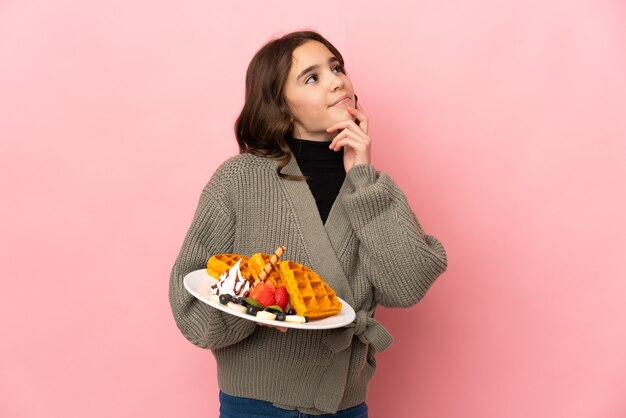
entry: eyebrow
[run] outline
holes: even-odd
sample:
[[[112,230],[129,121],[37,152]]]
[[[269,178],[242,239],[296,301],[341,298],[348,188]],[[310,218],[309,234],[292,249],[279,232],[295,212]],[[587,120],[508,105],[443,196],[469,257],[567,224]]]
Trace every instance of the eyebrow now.
[[[302,72],[300,72],[296,79],[297,80],[298,80],[305,75],[310,72],[316,70],[321,66],[317,64],[305,68]],[[339,62],[339,59],[334,56],[330,58],[329,57],[328,64],[331,64],[335,62]]]

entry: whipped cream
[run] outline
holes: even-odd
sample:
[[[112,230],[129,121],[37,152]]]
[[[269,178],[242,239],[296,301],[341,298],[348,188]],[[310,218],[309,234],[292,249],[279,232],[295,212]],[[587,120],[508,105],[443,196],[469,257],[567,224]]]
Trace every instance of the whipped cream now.
[[[249,292],[250,284],[248,280],[242,276],[239,268],[241,260],[241,258],[232,268],[221,275],[219,279],[220,281],[211,287],[211,293],[215,295],[226,294],[236,297],[243,297]]]

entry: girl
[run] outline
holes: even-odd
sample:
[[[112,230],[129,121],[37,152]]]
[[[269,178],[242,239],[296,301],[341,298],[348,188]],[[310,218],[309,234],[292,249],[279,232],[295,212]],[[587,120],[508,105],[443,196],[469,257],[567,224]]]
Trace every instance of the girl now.
[[[188,341],[211,350],[216,358],[220,391],[220,417],[289,417],[308,416],[367,417],[366,392],[376,366],[376,354],[389,346],[393,339],[373,317],[376,306],[407,307],[416,304],[446,267],[446,254],[439,240],[424,233],[403,194],[388,176],[375,170],[371,162],[367,118],[357,107],[357,98],[338,49],[316,32],[293,32],[268,43],[257,52],[247,69],[245,103],[234,127],[241,154],[229,159],[217,169],[203,191],[193,220],[171,274],[170,303],[178,326]],[[206,267],[208,257],[218,253],[236,253],[249,256],[258,252],[272,253],[280,244],[287,247],[284,257],[312,268],[358,313],[355,320],[349,327],[327,330],[274,329],[216,310],[192,297],[183,287],[183,277],[189,272]]]

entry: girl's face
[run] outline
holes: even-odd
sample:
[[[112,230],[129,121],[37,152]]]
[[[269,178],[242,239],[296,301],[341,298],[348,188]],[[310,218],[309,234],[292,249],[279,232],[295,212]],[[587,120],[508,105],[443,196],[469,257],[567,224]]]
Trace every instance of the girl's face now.
[[[355,98],[352,84],[335,56],[323,44],[316,41],[307,41],[293,51],[292,65],[286,81],[284,92],[286,101],[289,107],[293,121],[293,134],[294,138],[322,141],[332,139],[325,130],[337,122],[353,118],[347,111],[348,106],[355,107]]]

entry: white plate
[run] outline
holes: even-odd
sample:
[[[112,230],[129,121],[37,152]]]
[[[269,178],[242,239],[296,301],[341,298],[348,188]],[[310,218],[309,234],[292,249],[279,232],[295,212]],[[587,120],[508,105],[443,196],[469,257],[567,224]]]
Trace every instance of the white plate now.
[[[210,289],[212,285],[218,281],[207,273],[206,269],[202,269],[191,272],[184,277],[184,286],[192,295],[201,301],[215,308],[233,315],[262,324],[289,328],[306,329],[314,329],[312,330],[339,328],[352,323],[355,317],[355,312],[351,306],[343,300],[339,298],[342,304],[342,310],[337,314],[326,318],[315,320],[311,320],[307,323],[299,323],[271,320],[261,318],[237,311],[210,299]]]

